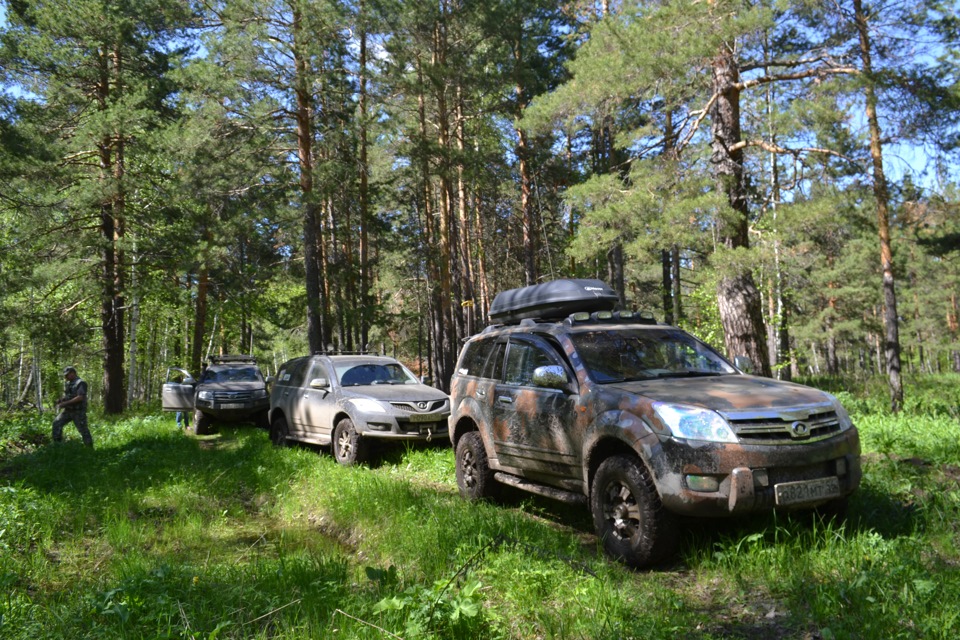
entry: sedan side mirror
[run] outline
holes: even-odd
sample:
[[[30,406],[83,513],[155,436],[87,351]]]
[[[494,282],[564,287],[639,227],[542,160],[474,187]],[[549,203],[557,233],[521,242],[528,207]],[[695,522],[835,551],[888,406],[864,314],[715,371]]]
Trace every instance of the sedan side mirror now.
[[[565,370],[562,366],[556,365],[540,366],[534,370],[532,382],[535,386],[553,389],[558,389],[562,390],[567,388],[569,383],[569,379]]]
[[[329,383],[328,379],[324,378],[313,378],[309,383],[309,387],[316,389],[325,389],[329,387]]]
[[[740,370],[745,373],[749,374],[753,372],[753,364],[750,358],[746,356],[739,355],[734,358],[734,365]]]

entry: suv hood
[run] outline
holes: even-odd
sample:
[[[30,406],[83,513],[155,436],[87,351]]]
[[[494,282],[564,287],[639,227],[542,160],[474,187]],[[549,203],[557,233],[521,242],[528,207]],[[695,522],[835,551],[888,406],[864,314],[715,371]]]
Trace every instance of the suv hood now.
[[[265,384],[261,381],[249,381],[241,382],[233,381],[231,382],[205,382],[198,385],[198,388],[206,391],[252,391],[265,388]]]
[[[401,385],[380,384],[372,385],[342,388],[343,398],[368,398],[381,401],[413,401],[422,400],[426,401],[445,400],[449,397],[443,392],[427,385]]]
[[[784,409],[832,401],[830,397],[822,391],[802,385],[749,375],[723,375],[716,376],[689,378],[672,378],[611,384],[604,386],[643,396],[655,401],[698,406],[720,412],[769,409]]]

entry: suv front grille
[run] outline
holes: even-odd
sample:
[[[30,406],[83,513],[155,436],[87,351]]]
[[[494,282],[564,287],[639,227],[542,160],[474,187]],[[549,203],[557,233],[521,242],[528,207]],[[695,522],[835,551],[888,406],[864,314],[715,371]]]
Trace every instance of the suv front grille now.
[[[212,393],[215,401],[239,401],[250,400],[252,397],[252,391],[216,391]]]
[[[437,400],[433,401],[423,401],[391,402],[391,405],[397,409],[412,413],[428,413],[442,408],[446,401],[444,400]]]
[[[741,442],[761,444],[790,444],[816,442],[833,436],[841,431],[839,419],[833,408],[816,412],[812,412],[805,418],[797,419],[792,416],[775,415],[755,416],[726,416]]]

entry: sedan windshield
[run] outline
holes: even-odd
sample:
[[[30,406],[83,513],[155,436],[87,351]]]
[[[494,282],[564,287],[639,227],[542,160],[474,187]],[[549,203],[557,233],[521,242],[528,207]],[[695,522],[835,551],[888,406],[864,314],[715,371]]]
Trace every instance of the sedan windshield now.
[[[674,329],[654,329],[618,328],[601,330],[589,330],[571,335],[577,350],[592,379],[600,383],[646,380],[660,378],[713,376],[736,373],[735,369],[714,351],[685,332]]]
[[[342,386],[357,386],[383,384],[418,384],[416,377],[408,370],[399,363],[376,364],[372,363],[355,364],[336,365],[336,372]]]

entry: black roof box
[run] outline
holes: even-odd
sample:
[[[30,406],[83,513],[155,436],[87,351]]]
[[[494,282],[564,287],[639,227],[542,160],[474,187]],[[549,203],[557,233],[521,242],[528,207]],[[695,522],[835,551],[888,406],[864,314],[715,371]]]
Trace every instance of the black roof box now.
[[[603,282],[595,279],[560,279],[536,285],[503,291],[494,298],[489,311],[490,322],[504,324],[515,323],[527,318],[548,319],[562,319],[573,313],[612,310],[618,305],[619,298],[615,291]]]

